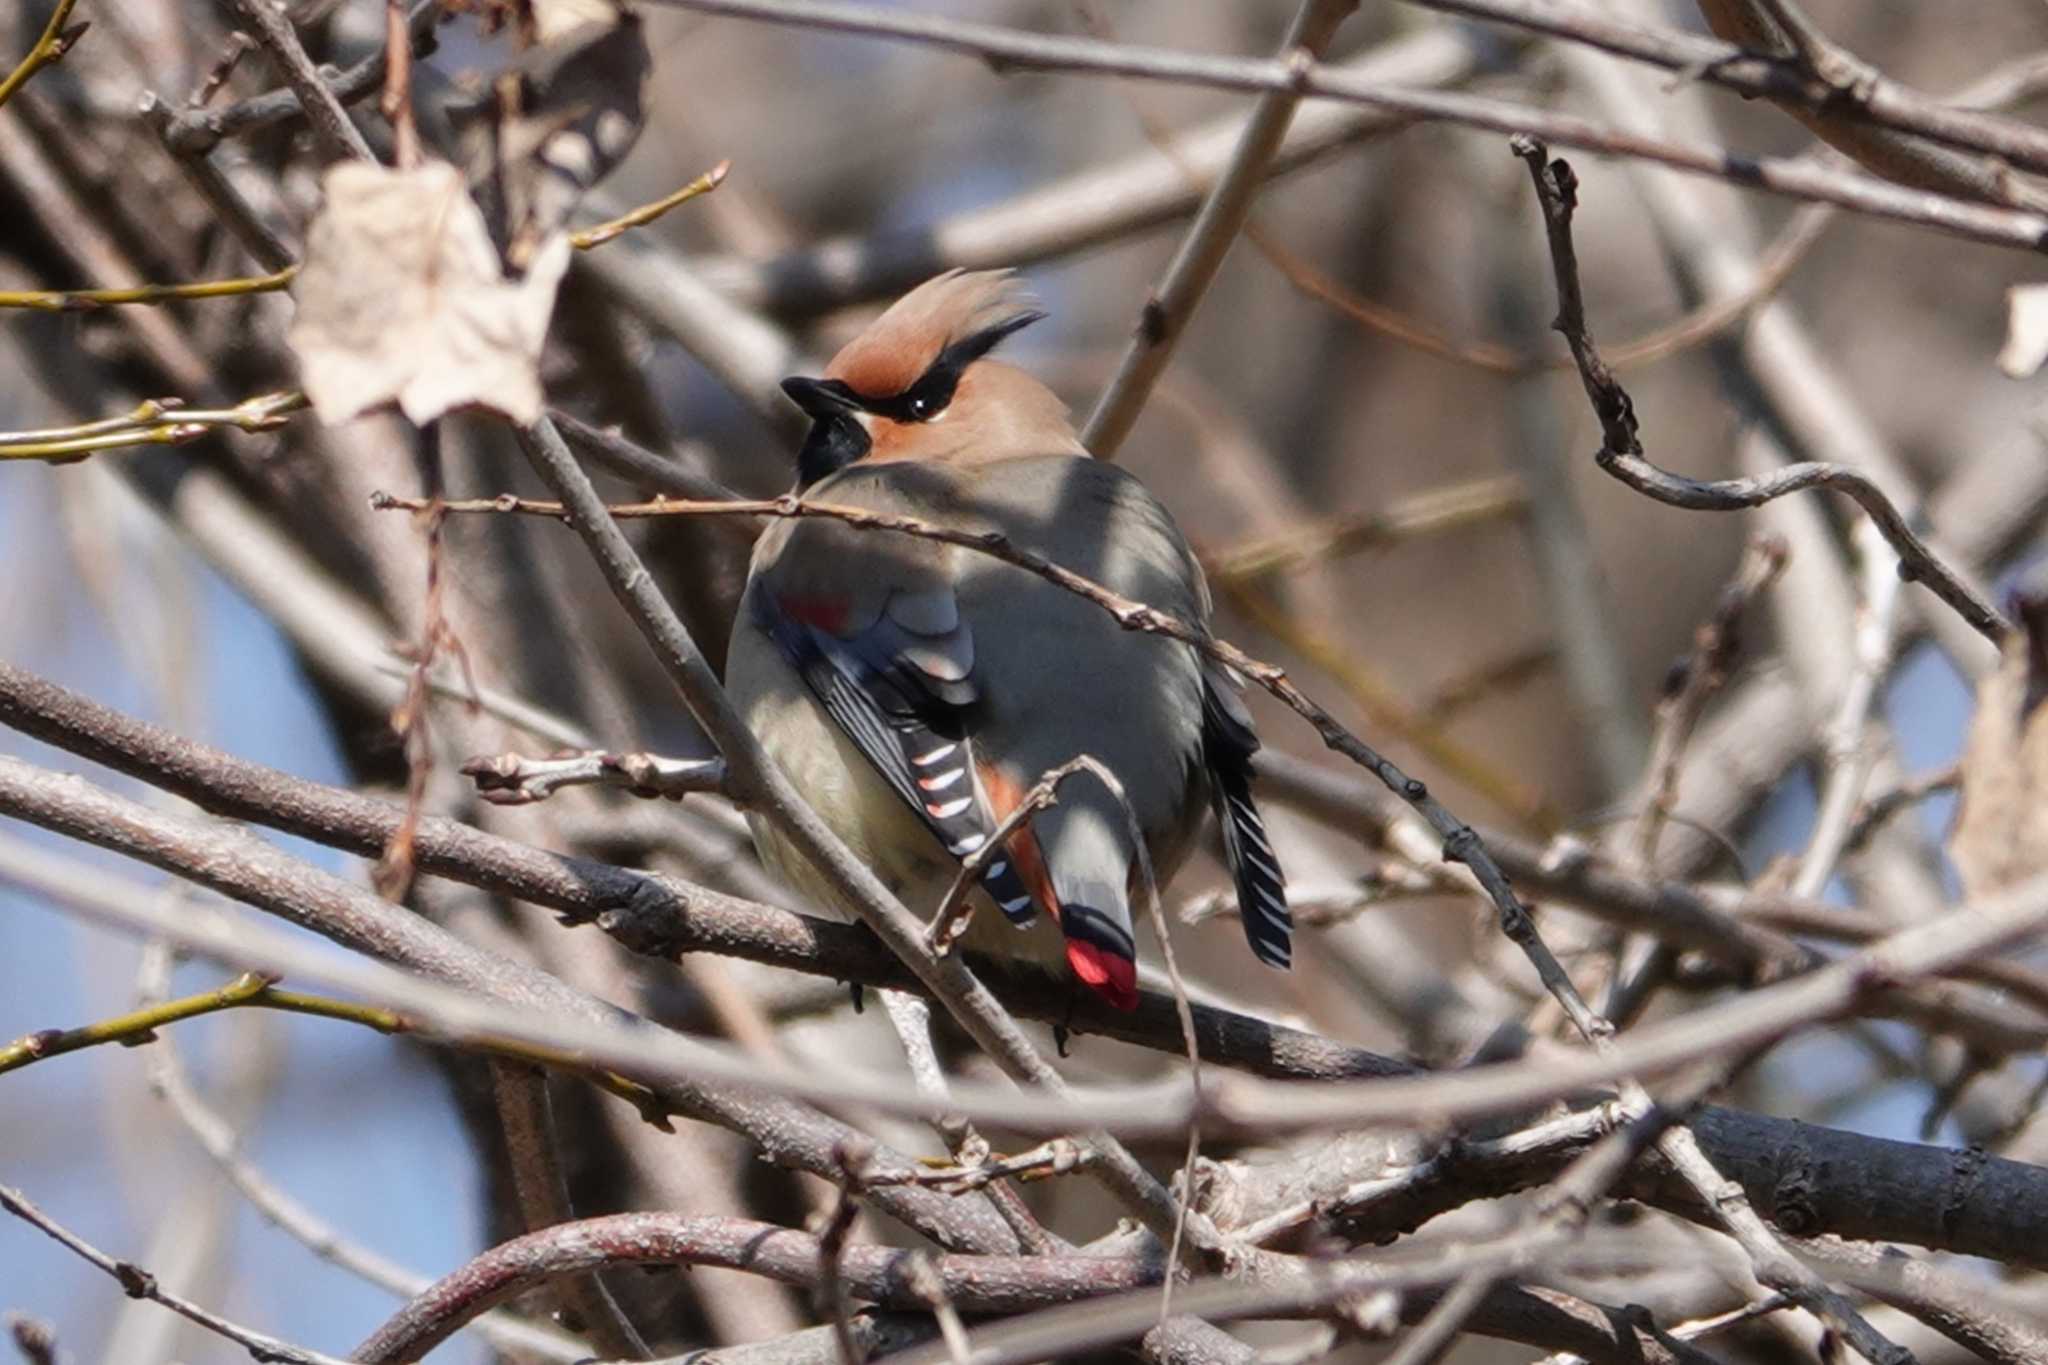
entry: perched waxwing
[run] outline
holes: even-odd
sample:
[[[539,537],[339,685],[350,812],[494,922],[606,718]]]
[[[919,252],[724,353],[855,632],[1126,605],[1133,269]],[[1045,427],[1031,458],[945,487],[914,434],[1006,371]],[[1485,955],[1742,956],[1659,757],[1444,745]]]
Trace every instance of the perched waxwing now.
[[[1168,879],[1192,844],[1206,803],[1216,814],[1252,952],[1270,966],[1289,966],[1291,925],[1282,875],[1250,792],[1250,760],[1258,745],[1234,681],[1187,644],[1124,629],[1099,607],[1025,570],[960,546],[823,519],[778,520],[758,540],[731,647],[727,685],[766,749],[835,830],[913,910],[933,912],[960,868],[1044,772],[1084,752],[1103,762],[1123,784],[1158,878]],[[1040,318],[1007,272],[952,272],[913,289],[838,353],[821,379],[791,378],[783,388],[814,422],[798,460],[798,490],[809,499],[910,516],[949,527],[993,530],[1119,593],[1207,627],[1212,603],[1197,561],[1169,513],[1131,474],[1087,454],[1060,399],[1028,373],[989,357],[1003,338]],[[1106,787],[1084,771],[1065,781],[1057,805],[1036,814],[984,868],[970,945],[1058,963],[1121,1009],[1137,1003],[1132,908],[1143,887],[1125,813]],[[816,904],[846,914],[836,891],[758,817],[752,833],[766,863]]]

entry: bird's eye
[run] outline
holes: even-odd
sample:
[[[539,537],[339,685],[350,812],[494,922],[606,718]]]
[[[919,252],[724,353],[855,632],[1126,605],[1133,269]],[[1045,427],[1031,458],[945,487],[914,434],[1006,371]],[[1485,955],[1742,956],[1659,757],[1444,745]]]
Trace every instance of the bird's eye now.
[[[919,381],[905,392],[885,400],[868,400],[864,405],[868,410],[900,422],[921,423],[933,420],[943,414],[953,400],[960,375],[950,366],[941,364],[930,368]]]

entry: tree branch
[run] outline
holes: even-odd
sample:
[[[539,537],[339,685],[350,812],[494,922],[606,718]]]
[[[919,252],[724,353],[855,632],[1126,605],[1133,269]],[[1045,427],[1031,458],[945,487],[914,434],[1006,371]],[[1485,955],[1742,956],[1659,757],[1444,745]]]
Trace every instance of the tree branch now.
[[[1142,306],[1132,337],[1082,430],[1081,441],[1096,458],[1113,459],[1129,433],[1197,307],[1250,214],[1256,193],[1296,111],[1300,96],[1292,89],[1273,89],[1259,96],[1230,158],[1211,187],[1163,277]],[[1356,8],[1357,0],[1303,0],[1281,42],[1279,60],[1304,70],[1322,58],[1343,18]]]
[[[266,1365],[348,1365],[334,1357],[295,1345],[239,1325],[161,1287],[154,1276],[138,1265],[112,1257],[88,1244],[39,1209],[17,1189],[0,1184],[0,1208],[25,1221],[117,1281],[129,1297],[156,1302],[206,1330],[241,1346],[253,1359]]]
[[[1388,86],[1321,65],[1299,67],[1284,61],[1228,58],[1064,36],[1055,36],[826,0],[663,0],[676,7],[795,26],[910,42],[974,56],[999,69],[1078,72],[1254,92],[1285,92],[1362,104],[1413,119],[1444,121],[1508,135],[1531,135],[1551,144],[1647,160],[1679,170],[1793,197],[1825,202],[1982,241],[2039,252],[2048,242],[2048,216],[1970,202],[1800,160],[1736,155],[1716,146],[1643,137],[1572,116],[1482,97]]]
[[[1711,1157],[1787,1230],[1912,1242],[2032,1265],[2041,1251],[2033,1231],[2048,1214],[2048,1175],[2027,1166],[1727,1111],[1707,1110],[1694,1125]],[[421,823],[418,854],[423,871],[448,873],[462,866],[476,883],[525,900],[567,895],[579,905],[611,904],[631,920],[635,887],[646,887],[661,935],[695,937],[696,946],[884,986],[907,985],[908,973],[885,949],[855,929],[761,908],[750,917],[733,914],[743,903],[705,893],[677,897],[667,881],[534,850],[431,816]],[[69,743],[237,819],[251,819],[373,855],[400,812],[385,803],[289,779],[106,712],[111,728],[145,742],[152,732],[178,745],[174,781],[106,742],[88,746],[72,733]],[[1196,1005],[1195,1020],[1205,1059],[1277,1076],[1398,1078],[1418,1075],[1409,1065],[1280,1026]],[[722,1123],[754,1136],[777,1161],[816,1171],[830,1170],[832,1131],[813,1131],[791,1106],[738,1106],[726,1100]],[[1074,1026],[1169,1050],[1178,1042],[1172,1001],[1149,993],[1135,1015],[1078,1007]],[[1014,1004],[1056,1022],[1066,996],[1041,972],[979,959],[976,963]],[[1488,1188],[1502,1194],[1545,1178],[1577,1150],[1570,1142],[1531,1165],[1506,1158]],[[270,970],[299,966],[290,959],[232,951],[250,945],[250,926],[242,925],[201,946],[235,966]],[[1636,1195],[1693,1217],[1706,1213],[1684,1187],[1648,1183]],[[951,1223],[932,1207],[898,1209],[898,1215],[967,1239],[975,1222]],[[109,881],[57,873],[47,884],[52,896],[112,889]],[[1409,1093],[1387,1108],[1390,1121],[1411,1121],[1434,1101]],[[625,1044],[615,1068],[630,1073],[654,1054],[646,1040]],[[147,897],[110,894],[96,913],[139,913]],[[1455,1182],[1426,1185],[1452,1204],[1414,1204],[1437,1212],[1470,1196]],[[1044,1103],[1006,1106],[1001,1117],[1015,1123],[1047,1116]],[[412,981],[394,1002],[418,1016],[417,982]],[[1867,1182],[1815,1180],[1822,1171],[1869,1173]],[[148,921],[147,932],[193,931],[195,918],[170,925]],[[515,1011],[507,1037],[544,1022]],[[0,716],[8,713],[7,667],[0,663]],[[29,731],[65,743],[66,728],[44,725]],[[1382,1164],[1374,1157],[1339,1184],[1365,1178]],[[1132,1102],[1154,1120],[1163,1112],[1142,1096]],[[369,999],[360,980],[339,985]],[[535,1037],[559,1045],[558,1035],[542,1028]]]

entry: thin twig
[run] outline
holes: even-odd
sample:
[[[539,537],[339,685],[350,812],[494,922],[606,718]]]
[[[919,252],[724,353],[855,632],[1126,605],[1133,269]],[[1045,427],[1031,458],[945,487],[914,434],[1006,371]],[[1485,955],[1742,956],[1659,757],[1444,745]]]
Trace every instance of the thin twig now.
[[[161,306],[172,302],[243,296],[287,290],[298,275],[299,267],[293,263],[265,275],[203,281],[73,290],[32,290],[0,291],[0,308],[20,308],[53,312],[81,312],[116,306]],[[608,222],[571,233],[571,246],[586,251],[610,241],[623,233],[653,221],[675,207],[716,187],[731,169],[728,160],[671,195],[642,206]]]
[[[1488,342],[1460,343],[1418,320],[1362,296],[1281,245],[1272,234],[1254,222],[1245,235],[1291,286],[1375,333],[1421,352],[1497,374],[1522,375],[1573,367],[1571,357],[1535,354]],[[1771,300],[1788,281],[1839,211],[1829,205],[1812,205],[1793,215],[1759,260],[1755,277],[1746,290],[1704,301],[1681,316],[1605,349],[1606,360],[1617,370],[1659,362],[1717,338]]]
[[[1812,486],[1836,489],[1852,499],[1874,520],[1900,559],[1900,575],[1923,583],[1983,635],[1997,644],[2011,628],[2005,618],[1930,550],[1883,491],[1863,472],[1833,463],[1809,462],[1789,465],[1766,476],[1702,482],[1670,474],[1645,459],[1632,404],[1594,348],[1586,320],[1570,226],[1576,203],[1577,178],[1564,160],[1551,161],[1541,143],[1519,134],[1514,140],[1515,152],[1528,163],[1538,186],[1559,296],[1556,326],[1571,349],[1604,438],[1595,462],[1623,483],[1662,502],[1691,510],[1742,510]]]
[[[266,275],[207,281],[101,289],[0,291],[0,308],[19,308],[57,312],[91,311],[104,307],[126,305],[157,306],[176,301],[242,296],[286,290],[298,272],[294,265]]]
[[[1658,706],[1655,742],[1650,762],[1652,798],[1636,824],[1634,859],[1647,872],[1654,869],[1661,828],[1676,809],[1680,762],[1707,704],[1730,677],[1742,654],[1741,621],[1756,598],[1778,579],[1789,553],[1782,538],[1764,535],[1751,538],[1733,579],[1725,585],[1709,618],[1696,628],[1691,652],[1673,686]]]
[[[346,159],[375,161],[367,141],[350,119],[344,107],[307,54],[286,11],[268,0],[231,0],[236,11],[262,45],[280,75],[295,94],[313,131],[323,165]]]
[[[154,1301],[204,1329],[241,1346],[254,1360],[271,1365],[347,1365],[337,1358],[260,1333],[212,1313],[189,1300],[162,1288],[151,1274],[137,1265],[112,1257],[90,1245],[45,1214],[18,1190],[0,1183],[0,1208],[27,1222],[87,1262],[114,1278],[129,1297]]]
[[[398,1297],[409,1298],[425,1290],[431,1278],[399,1266],[371,1248],[357,1244],[278,1185],[250,1159],[234,1126],[199,1094],[185,1068],[172,1036],[162,1035],[150,1045],[145,1063],[150,1089],[165,1102],[219,1170],[260,1216],[305,1246],[318,1257]],[[489,1343],[566,1364],[586,1358],[589,1349],[580,1341],[496,1309],[468,1325]],[[164,1006],[171,954],[158,943],[144,952],[140,1008]]]
[[[1188,130],[1176,140],[1179,161],[1163,161],[1148,148],[1122,153],[988,205],[966,208],[911,227],[823,238],[766,258],[711,257],[692,260],[692,272],[733,303],[779,316],[808,317],[846,305],[894,297],[942,268],[1019,268],[1117,240],[1191,213],[1235,152],[1248,118],[1234,112]],[[1464,26],[1427,25],[1403,33],[1337,67],[1379,82],[1411,87],[1453,85],[1508,62],[1520,48]],[[1301,168],[1346,146],[1405,127],[1407,120],[1356,106],[1313,100],[1300,107],[1278,152],[1266,165],[1270,175]]]
[[[1023,1152],[970,1165],[931,1166],[913,1170],[870,1174],[870,1185],[915,1184],[925,1185],[949,1193],[959,1193],[981,1188],[1004,1179],[1036,1180],[1050,1178],[1082,1170],[1095,1158],[1089,1148],[1062,1136]]]
[[[724,764],[718,759],[680,759],[642,752],[620,753],[594,751],[540,760],[511,753],[469,759],[460,772],[472,780],[479,797],[498,805],[519,805],[542,801],[567,787],[594,785],[616,789],[640,798],[678,800],[689,794],[722,791],[725,780]]]
[[[1224,57],[1024,31],[830,0],[663,0],[671,6],[781,24],[898,40],[964,53],[1004,69],[1078,72],[1256,92],[1279,91],[1364,104],[1409,117],[1450,122],[1507,135],[1529,135],[1560,146],[1651,161],[1678,170],[1793,197],[1825,202],[1986,242],[2040,252],[2048,241],[2048,216],[1975,203],[1797,159],[1736,155],[1719,146],[1644,137],[1567,114],[1484,97],[1389,86],[1322,65]]]
[[[297,92],[287,87],[245,99],[220,109],[189,108],[178,112],[167,121],[162,133],[167,148],[180,159],[202,159],[224,139],[286,123],[304,115]],[[383,89],[387,48],[380,45],[374,52],[346,70],[330,74],[324,67],[321,72],[337,100],[350,105]],[[437,47],[435,28],[443,17],[444,0],[416,0],[408,19],[408,33],[413,57],[429,56]]]
[[[1209,581],[1244,581],[1298,571],[1328,560],[1376,548],[1520,517],[1527,509],[1527,496],[1518,479],[1504,476],[1451,484],[1394,501],[1373,511],[1293,527],[1286,531],[1209,550],[1200,555]]]
[[[1232,157],[1210,189],[1163,278],[1144,303],[1135,330],[1112,377],[1082,429],[1081,441],[1097,458],[1112,459],[1128,435],[1193,314],[1247,218],[1267,165],[1281,144],[1300,98],[1291,87],[1264,92],[1248,119]],[[1293,69],[1308,69],[1323,55],[1343,17],[1356,8],[1356,0],[1303,0],[1282,40],[1279,59]]]
[[[428,700],[431,694],[430,681],[437,659],[444,653],[451,655],[472,696],[476,690],[467,652],[445,613],[443,550],[446,515],[441,505],[444,486],[440,421],[430,421],[414,430],[414,453],[428,505],[418,518],[424,545],[425,579],[419,616],[419,639],[407,649],[411,664],[403,697],[389,714],[389,728],[399,741],[407,769],[404,817],[379,854],[372,872],[372,884],[388,899],[401,902],[412,884],[415,840],[434,763]]]
[[[254,433],[281,428],[288,416],[307,407],[304,396],[296,392],[271,392],[247,399],[226,410],[185,408],[179,398],[147,400],[125,415],[70,426],[18,432],[0,432],[0,460],[36,460],[63,464],[99,451],[144,445],[183,444],[218,428],[233,428]]]
[[[274,974],[249,970],[222,988],[164,1002],[68,1030],[38,1030],[0,1048],[0,1075],[54,1057],[102,1045],[140,1046],[153,1042],[156,1029],[191,1018],[238,1008],[263,1009],[353,1023],[391,1036],[419,1032],[422,1024],[401,1011],[278,988]],[[542,1066],[555,1066],[578,1074],[658,1120],[663,1107],[647,1088],[610,1072],[588,1068],[566,1053],[480,1037],[468,1041],[479,1050]]]
[[[913,1292],[927,1302],[939,1324],[942,1338],[951,1357],[952,1365],[969,1365],[970,1349],[964,1325],[959,1314],[929,1258],[922,1251],[913,1249],[909,1254],[905,1270],[905,1276]]]
[[[1734,1309],[1673,1325],[1666,1334],[1673,1339],[1690,1342],[1728,1331],[1759,1318],[1793,1307],[1792,1301],[1782,1294],[1772,1293],[1753,1300]],[[1540,1360],[1536,1365],[1588,1365],[1586,1358],[1574,1353],[1558,1353]]]
[[[1874,832],[1897,813],[1932,797],[1954,791],[1961,782],[1960,765],[1950,764],[1905,780],[1897,786],[1865,800],[1856,811],[1843,846],[1843,854],[1853,854],[1860,850]]]
[[[1733,579],[1725,585],[1710,616],[1695,629],[1693,649],[1657,706],[1648,771],[1649,798],[1635,821],[1628,861],[1645,876],[1655,875],[1660,837],[1675,815],[1683,758],[1709,703],[1725,685],[1742,657],[1741,622],[1756,598],[1778,580],[1790,551],[1781,537],[1760,534],[1750,539]],[[1623,1028],[1632,1022],[1678,961],[1677,949],[1668,940],[1636,934],[1622,946],[1602,1012]]]
[[[672,193],[603,223],[573,232],[570,237],[571,245],[580,250],[587,250],[610,241],[628,231],[653,222],[680,205],[716,189],[729,175],[732,164],[730,160],[722,160],[711,169]]]
[[[296,256],[212,158],[203,151],[185,152],[173,147],[170,134],[177,115],[173,105],[153,92],[145,92],[139,103],[139,116],[150,128],[194,188],[212,209],[217,219],[264,269],[273,273],[296,267]],[[438,6],[440,0],[427,0],[430,5]],[[295,109],[298,101],[287,93]]]
[[[385,73],[379,107],[393,132],[393,163],[399,170],[412,170],[420,164],[422,151],[418,126],[413,104],[412,75],[413,52],[406,0],[386,0]]]
[[[1822,733],[1825,772],[1814,827],[1789,889],[1794,896],[1819,897],[1847,848],[1857,812],[1877,756],[1867,731],[1872,713],[1894,657],[1900,592],[1899,560],[1870,522],[1860,522],[1853,538],[1862,556],[1862,593],[1852,637],[1851,667],[1836,708]]]
[[[981,845],[960,861],[960,868],[927,925],[926,942],[936,955],[945,955],[969,927],[973,908],[968,895],[990,863],[1002,855],[1008,841],[1028,824],[1035,814],[1056,804],[1058,788],[1066,779],[1091,764],[1085,757],[1074,758],[1042,774]]]
[[[860,1209],[858,1196],[863,1185],[863,1172],[868,1163],[867,1152],[849,1147],[840,1153],[840,1177],[838,1197],[831,1214],[818,1237],[818,1273],[815,1288],[816,1309],[832,1325],[843,1365],[863,1365],[863,1355],[854,1337],[850,1323],[851,1306],[841,1266],[848,1238]]]
[[[1570,1238],[1580,1233],[1600,1200],[1643,1154],[1650,1150],[1700,1095],[1697,1081],[1666,1103],[1633,1110],[1624,1102],[1620,1121],[1611,1133],[1574,1160],[1556,1180],[1535,1195],[1520,1232],[1524,1249],[1503,1262],[1480,1265],[1462,1275],[1450,1291],[1439,1300],[1389,1360],[1386,1365],[1433,1365],[1449,1350],[1497,1283],[1534,1263],[1549,1242],[1547,1236],[1528,1237],[1533,1232]]]
[[[77,0],[58,0],[32,49],[0,82],[0,107],[4,105],[26,82],[44,68],[60,60],[89,27],[89,22],[82,22],[74,26],[66,27]]]

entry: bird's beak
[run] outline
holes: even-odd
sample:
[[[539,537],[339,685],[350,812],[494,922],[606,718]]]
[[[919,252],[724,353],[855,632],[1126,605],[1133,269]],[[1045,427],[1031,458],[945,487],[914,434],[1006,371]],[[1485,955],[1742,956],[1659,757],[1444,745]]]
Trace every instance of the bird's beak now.
[[[792,377],[784,380],[781,386],[785,394],[806,414],[815,420],[822,421],[834,416],[853,413],[856,406],[836,385],[806,377]]]

